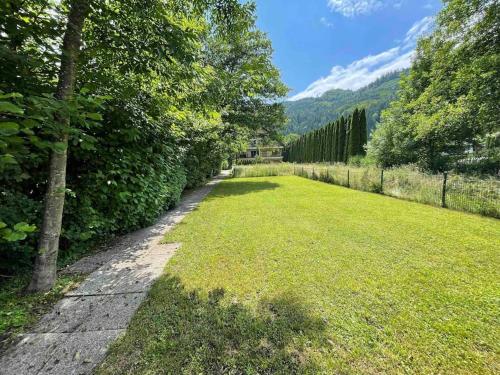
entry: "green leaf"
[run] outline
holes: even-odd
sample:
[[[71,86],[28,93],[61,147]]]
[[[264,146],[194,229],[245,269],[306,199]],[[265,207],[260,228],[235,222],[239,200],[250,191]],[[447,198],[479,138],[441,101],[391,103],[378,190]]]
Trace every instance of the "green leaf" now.
[[[66,150],[67,146],[64,142],[56,142],[52,144],[51,147],[54,151],[58,153],[62,153]]]
[[[24,127],[28,128],[32,128],[38,125],[39,123],[33,119],[32,118],[28,118],[24,120],[23,119],[22,123]]]
[[[17,123],[11,122],[4,122],[0,123],[0,135],[6,136],[10,136],[18,133],[19,129],[19,125]]]
[[[80,147],[84,150],[96,150],[96,148],[93,143],[84,141],[83,140],[80,144]]]
[[[92,232],[82,232],[79,236],[80,240],[84,240],[83,241],[90,239],[92,236]]]
[[[4,234],[2,235],[4,239],[10,242],[13,242],[25,239],[27,236],[27,234],[23,232],[14,231],[10,230],[5,230]]]
[[[9,154],[5,154],[5,155],[0,156],[0,166],[1,164],[8,165],[13,165],[18,164],[13,155]]]
[[[97,113],[86,113],[85,115],[86,117],[91,119],[94,120],[99,121],[103,119],[101,114]]]
[[[31,225],[25,222],[21,222],[16,224],[15,223],[14,230],[22,232],[30,233],[35,231],[36,230],[36,226],[35,225]]]
[[[16,92],[12,92],[14,93],[2,94],[0,95],[0,99],[15,98],[21,98],[24,96],[21,94]]]
[[[25,128],[21,130],[24,134],[29,135],[33,135],[35,134],[31,129]]]
[[[21,108],[9,102],[0,102],[0,112],[9,113],[19,114],[23,114],[24,112],[25,111]]]
[[[130,195],[130,193],[128,192],[119,192],[118,194],[119,198],[123,201],[127,201],[127,199]]]
[[[7,224],[2,221],[0,221],[0,229],[6,228],[7,226]]]

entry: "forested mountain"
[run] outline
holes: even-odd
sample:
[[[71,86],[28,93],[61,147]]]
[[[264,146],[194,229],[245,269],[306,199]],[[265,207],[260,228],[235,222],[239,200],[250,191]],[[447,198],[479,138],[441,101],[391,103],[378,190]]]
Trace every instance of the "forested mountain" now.
[[[291,101],[285,102],[285,109],[289,122],[285,132],[303,134],[320,127],[330,122],[334,121],[342,115],[346,115],[353,112],[356,107],[361,108],[366,108],[367,112],[367,123],[369,133],[373,128],[379,119],[381,111],[387,107],[389,103],[395,97],[399,82],[399,78],[402,72],[394,72],[380,78],[367,86],[356,91],[337,89],[331,90],[317,98],[307,98],[296,101]]]

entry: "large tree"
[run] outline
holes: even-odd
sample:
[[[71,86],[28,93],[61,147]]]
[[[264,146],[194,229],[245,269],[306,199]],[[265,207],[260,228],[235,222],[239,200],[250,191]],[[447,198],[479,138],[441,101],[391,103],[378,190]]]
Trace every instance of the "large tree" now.
[[[500,60],[500,6],[497,1],[485,0],[447,0],[443,9],[437,17],[437,25],[433,34],[419,41],[415,58],[409,73],[402,80],[398,97],[382,115],[381,123],[372,135],[369,147],[370,154],[382,165],[391,165],[405,163],[417,163],[423,168],[435,170],[450,168],[467,153],[473,151],[477,153],[500,154],[494,143],[487,142],[500,131],[498,108],[500,100],[500,72],[498,68]]]
[[[360,138],[360,155],[365,155],[366,153],[366,148],[368,137],[367,121],[365,108],[362,108],[359,115]]]
[[[350,157],[360,155],[361,153],[360,147],[361,143],[361,135],[360,122],[359,111],[356,107],[349,120],[347,125],[348,129],[348,135],[346,149],[346,158],[349,159]]]
[[[288,88],[281,82],[279,70],[273,65],[272,60],[273,49],[270,41],[264,33],[256,28],[255,21],[255,3],[249,2],[240,7],[238,11],[234,13],[227,24],[221,24],[207,39],[207,60],[217,73],[208,93],[212,98],[216,100],[222,114],[222,121],[272,136],[278,136],[285,123],[284,108],[278,101],[287,94]]]
[[[31,282],[28,288],[29,291],[46,291],[52,288],[56,280],[57,262],[64,204],[66,191],[66,172],[70,119],[66,110],[62,109],[55,114],[60,130],[56,140],[60,146],[51,152],[44,212],[37,254]],[[61,58],[58,83],[55,94],[56,99],[68,105],[73,96],[77,72],[77,67],[82,39],[82,28],[90,9],[90,4],[88,0],[71,0],[69,7],[66,29],[61,50]]]
[[[337,161],[342,162],[346,162],[347,160],[347,135],[348,137],[347,128],[348,122],[342,115],[338,123],[338,136],[337,141],[338,139],[337,148]]]

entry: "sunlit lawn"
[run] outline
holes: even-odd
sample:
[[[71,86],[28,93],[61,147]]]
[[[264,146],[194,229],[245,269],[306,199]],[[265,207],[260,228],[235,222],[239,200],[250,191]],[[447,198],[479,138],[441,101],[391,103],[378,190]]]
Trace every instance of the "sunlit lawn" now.
[[[182,247],[167,266],[163,277],[156,283],[147,300],[136,315],[125,337],[115,345],[99,372],[104,373],[234,374],[291,373],[496,373],[500,372],[499,295],[500,221],[357,191],[297,177],[269,177],[226,180],[165,239],[169,242],[182,242]]]

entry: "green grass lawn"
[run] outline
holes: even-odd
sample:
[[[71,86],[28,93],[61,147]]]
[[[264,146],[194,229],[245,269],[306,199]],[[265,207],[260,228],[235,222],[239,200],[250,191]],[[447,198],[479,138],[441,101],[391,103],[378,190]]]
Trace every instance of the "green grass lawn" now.
[[[226,180],[166,238],[166,242],[182,242],[182,247],[166,267],[164,275],[154,286],[147,301],[141,306],[125,336],[111,350],[99,373],[189,374],[338,373],[440,373],[447,374],[498,373],[500,369],[499,297],[500,221],[400,200],[291,176]]]

